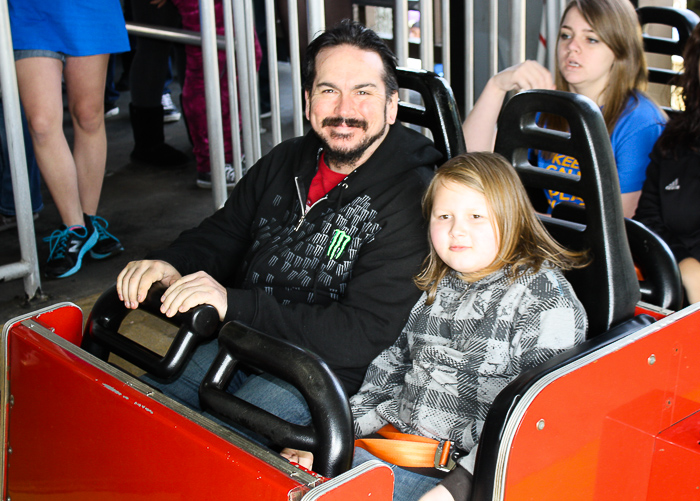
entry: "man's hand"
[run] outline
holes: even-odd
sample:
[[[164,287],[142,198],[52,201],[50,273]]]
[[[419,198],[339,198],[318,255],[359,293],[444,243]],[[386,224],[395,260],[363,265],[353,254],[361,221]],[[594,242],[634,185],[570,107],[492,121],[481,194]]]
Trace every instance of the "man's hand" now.
[[[183,313],[198,305],[209,304],[216,308],[222,321],[226,315],[228,303],[227,298],[227,290],[207,273],[200,271],[178,279],[172,282],[161,298],[162,303],[161,310],[167,317],[171,317],[178,313]]]
[[[133,309],[138,308],[139,303],[143,302],[152,284],[158,282],[167,287],[182,277],[180,274],[173,266],[166,262],[153,260],[143,260],[128,263],[118,276],[116,286],[118,295],[121,301],[125,303],[126,308]]]
[[[313,453],[289,448],[284,448],[280,453],[280,455],[289,460],[299,464],[304,467],[311,470],[313,465]]]

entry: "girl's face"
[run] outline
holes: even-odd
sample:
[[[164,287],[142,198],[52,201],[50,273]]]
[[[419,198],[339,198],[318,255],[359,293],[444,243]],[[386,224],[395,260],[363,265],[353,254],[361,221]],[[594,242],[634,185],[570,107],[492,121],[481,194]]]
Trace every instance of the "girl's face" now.
[[[430,216],[430,238],[437,254],[450,268],[463,273],[472,273],[484,269],[494,261],[499,251],[499,232],[489,210],[489,205],[484,195],[466,186],[453,182],[439,183],[435,192],[432,212]]]
[[[586,96],[595,101],[599,105],[604,105],[598,100],[607,85],[610,73],[615,57],[611,49],[601,41],[599,37],[583,17],[575,6],[568,11],[562,23],[557,49],[559,70],[573,91]]]

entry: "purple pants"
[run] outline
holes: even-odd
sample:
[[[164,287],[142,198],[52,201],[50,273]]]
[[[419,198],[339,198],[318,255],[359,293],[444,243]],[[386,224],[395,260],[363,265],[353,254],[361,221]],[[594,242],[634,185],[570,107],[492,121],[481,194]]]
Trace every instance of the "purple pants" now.
[[[193,152],[196,158],[198,172],[210,172],[209,140],[208,142],[202,51],[200,47],[187,45],[185,49],[186,53],[186,70],[184,84],[182,91],[182,105],[189,131],[193,144]],[[229,96],[226,66],[226,56],[224,51],[218,51],[218,57],[224,139],[224,149],[226,163],[232,163],[232,147],[229,102]],[[172,0],[181,14],[183,28],[187,30],[200,31],[199,0]],[[215,12],[217,31],[217,35],[224,35],[222,2],[218,0],[215,3]],[[256,72],[259,67],[262,56],[262,50],[255,33],[255,44]]]

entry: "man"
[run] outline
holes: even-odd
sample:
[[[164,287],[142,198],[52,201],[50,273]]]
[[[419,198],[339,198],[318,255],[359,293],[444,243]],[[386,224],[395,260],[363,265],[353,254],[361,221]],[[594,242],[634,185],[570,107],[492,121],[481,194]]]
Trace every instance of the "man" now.
[[[185,232],[167,249],[150,254],[150,260],[129,263],[119,276],[116,289],[128,308],[136,308],[155,281],[167,286],[161,311],[170,316],[207,302],[216,307],[222,321],[237,320],[263,332],[306,347],[324,359],[341,380],[349,396],[359,388],[369,362],[397,338],[420,291],[411,282],[427,252],[426,230],[421,221],[420,198],[441,155],[427,138],[396,123],[398,92],[393,54],[374,32],[348,20],[317,37],[308,47],[304,63],[306,114],[313,130],[304,136],[283,142],[260,160],[237,185],[224,207],[194,229]],[[215,342],[199,348],[180,379],[162,389],[191,406],[198,407],[197,388],[218,350]],[[270,411],[288,419],[293,405],[275,394]],[[262,378],[251,376],[245,384],[252,399],[261,394],[272,395],[272,389],[249,386]]]

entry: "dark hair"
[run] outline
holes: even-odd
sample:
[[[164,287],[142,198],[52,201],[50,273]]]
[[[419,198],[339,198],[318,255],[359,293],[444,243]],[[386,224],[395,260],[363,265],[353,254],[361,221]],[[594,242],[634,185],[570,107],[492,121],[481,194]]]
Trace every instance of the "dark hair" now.
[[[673,83],[682,89],[681,97],[684,104],[684,111],[673,117],[667,124],[657,143],[660,153],[664,156],[674,156],[680,147],[690,148],[697,152],[700,133],[700,23],[694,29],[684,48],[683,55],[684,72],[674,79]]]
[[[335,47],[342,45],[349,45],[360,49],[377,53],[382,60],[384,68],[384,74],[383,78],[386,89],[387,98],[393,95],[399,88],[396,75],[397,58],[386,44],[375,32],[352,20],[344,19],[330,29],[322,33],[309,44],[305,54],[302,66],[302,74],[305,90],[310,92],[316,75],[316,57],[323,49]]]

